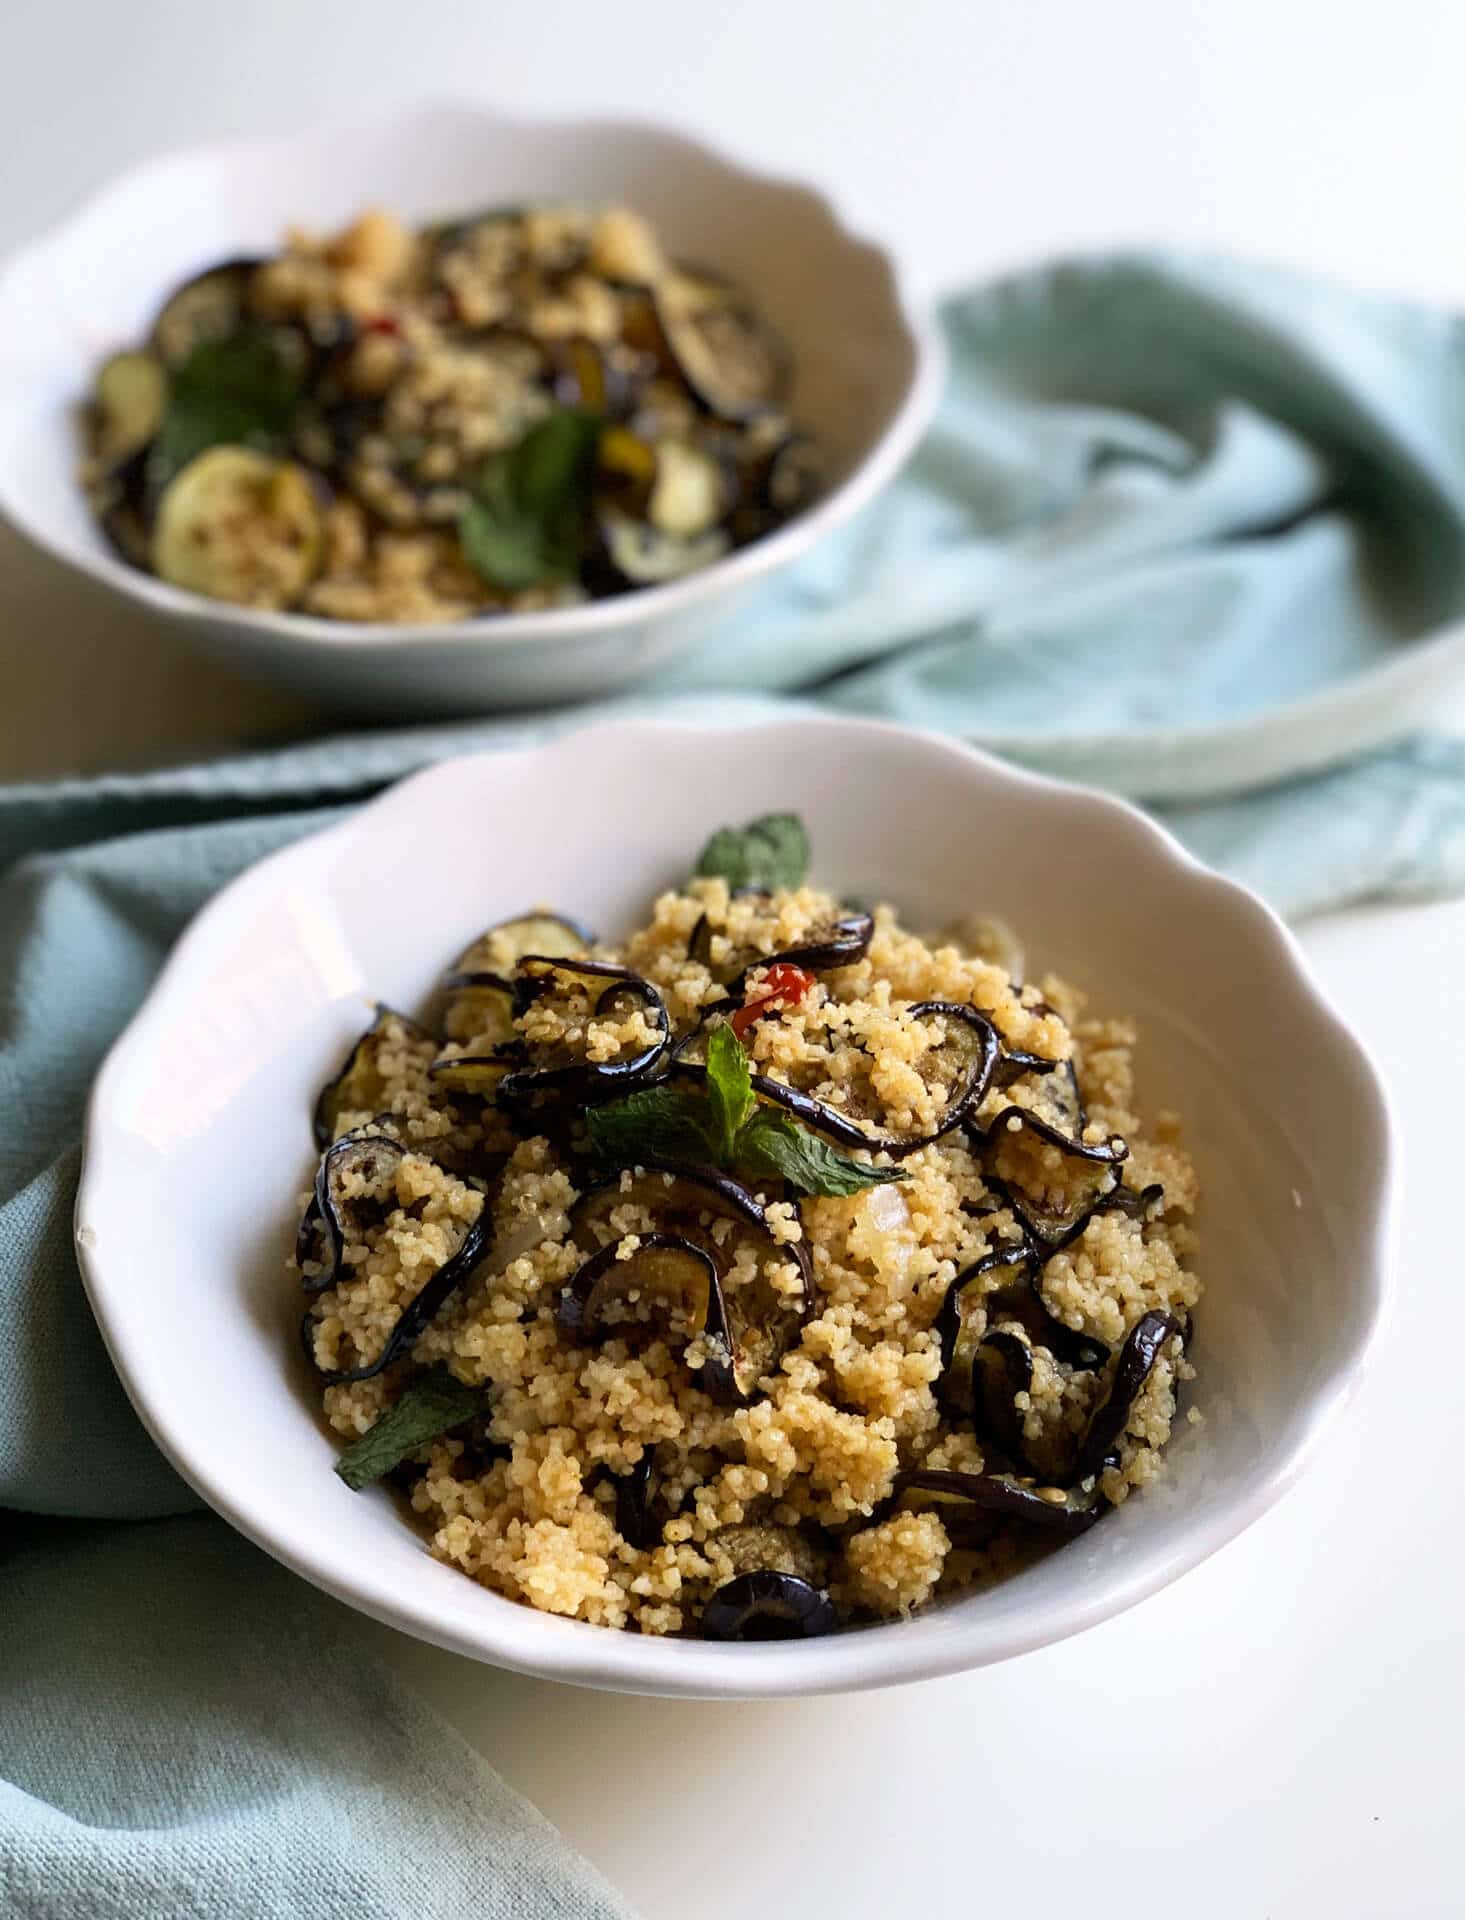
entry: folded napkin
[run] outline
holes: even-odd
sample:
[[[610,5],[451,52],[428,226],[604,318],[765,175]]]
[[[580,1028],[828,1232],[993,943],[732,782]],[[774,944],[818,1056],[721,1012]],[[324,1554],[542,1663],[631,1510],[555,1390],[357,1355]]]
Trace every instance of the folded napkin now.
[[[932,436],[898,486],[854,530],[758,596],[734,641],[685,665],[660,707],[732,724],[788,708],[772,692],[938,726],[1172,802],[1164,815],[1184,841],[1290,910],[1465,886],[1465,747],[1414,739],[1345,767],[1315,699],[1289,757],[1313,776],[1248,790],[1248,720],[1335,689],[1453,616],[1465,567],[1465,413],[1454,322],[1248,269],[1121,259],[1053,269],[961,298],[947,310],[953,384]],[[128,1409],[82,1297],[69,1238],[82,1105],[96,1067],[190,915],[235,873],[418,765],[466,748],[516,743],[583,720],[562,714],[344,738],[158,772],[0,791],[0,1500],[12,1512],[0,1546],[0,1911],[19,1920],[277,1916],[595,1916],[625,1913],[617,1898],[465,1745],[409,1698],[368,1653],[355,1620],[199,1511]],[[1203,750],[1226,797],[1193,799],[1186,754]]]

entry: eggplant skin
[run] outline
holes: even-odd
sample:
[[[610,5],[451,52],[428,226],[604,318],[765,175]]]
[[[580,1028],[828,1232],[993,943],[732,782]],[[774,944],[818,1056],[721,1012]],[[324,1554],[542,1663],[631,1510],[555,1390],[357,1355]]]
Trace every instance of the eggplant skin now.
[[[651,1292],[657,1292],[656,1270],[674,1261],[680,1264],[686,1279],[701,1294],[690,1317],[688,1333],[699,1333],[714,1318],[721,1319],[719,1278],[712,1254],[688,1238],[671,1233],[653,1232],[640,1235],[638,1247],[628,1260],[619,1258],[619,1242],[612,1241],[585,1260],[560,1293],[555,1316],[560,1333],[574,1344],[586,1345],[625,1331],[632,1323],[603,1321],[604,1299],[627,1287],[647,1288],[647,1273]]]
[[[486,1202],[475,1222],[470,1226],[456,1252],[435,1271],[401,1313],[376,1359],[358,1368],[333,1370],[320,1367],[314,1355],[315,1314],[308,1307],[301,1320],[301,1339],[306,1358],[319,1379],[326,1385],[341,1385],[372,1378],[408,1354],[427,1326],[489,1251],[492,1233],[491,1209]]]
[[[933,1132],[908,1137],[872,1132],[814,1096],[757,1072],[751,1073],[752,1090],[768,1103],[783,1109],[812,1130],[845,1147],[888,1153],[893,1159],[905,1158],[967,1124],[987,1093],[1000,1058],[1000,1043],[995,1027],[979,1009],[936,1000],[913,1004],[908,1010],[913,1017],[924,1018],[940,1015],[959,1023],[971,1033],[976,1050],[963,1082],[953,1091],[940,1124]],[[706,1080],[706,1067],[687,1056],[690,1041],[700,1036],[700,1029],[672,1050],[671,1071],[686,1079]]]
[[[521,1013],[561,974],[608,982],[595,1004],[597,1015],[618,999],[635,998],[649,1011],[656,1038],[639,1053],[625,1060],[603,1063],[580,1062],[538,1067],[530,1063],[506,1074],[497,1087],[497,1100],[507,1108],[543,1094],[589,1100],[635,1089],[658,1075],[672,1046],[672,1023],[665,1001],[656,986],[617,963],[584,958],[527,954],[521,957],[514,985],[515,1013]]]
[[[1107,1510],[1107,1502],[1094,1490],[1071,1491],[1056,1487],[1028,1487],[1009,1475],[917,1469],[898,1474],[891,1497],[877,1512],[877,1520],[889,1517],[911,1493],[933,1495],[937,1503],[970,1508],[971,1514],[1013,1519],[1072,1538],[1089,1530]],[[1048,1497],[1061,1494],[1062,1499]]]
[[[650,1551],[661,1542],[662,1528],[652,1511],[651,1485],[654,1468],[654,1449],[648,1445],[635,1466],[623,1475],[611,1475],[615,1486],[615,1529],[629,1545],[639,1551]]]
[[[1143,1389],[1167,1342],[1174,1337],[1183,1342],[1185,1335],[1180,1320],[1165,1310],[1152,1310],[1143,1315],[1129,1333],[1119,1353],[1109,1395],[1094,1412],[1077,1451],[1070,1478],[1077,1482],[1102,1472],[1105,1458],[1123,1437],[1134,1402]]]
[[[720,1641],[762,1641],[818,1637],[835,1631],[839,1619],[829,1595],[795,1575],[765,1569],[738,1575],[714,1591],[703,1609],[700,1625],[703,1637]]]

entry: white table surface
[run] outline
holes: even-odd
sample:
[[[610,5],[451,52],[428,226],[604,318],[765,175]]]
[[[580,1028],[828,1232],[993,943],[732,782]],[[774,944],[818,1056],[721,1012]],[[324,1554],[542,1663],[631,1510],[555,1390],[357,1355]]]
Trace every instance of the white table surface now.
[[[373,1627],[383,1651],[654,1920],[785,1914],[858,1920],[914,1910],[1114,1916],[1174,1911],[1198,1920],[1439,1920],[1465,1911],[1457,1806],[1465,1670],[1460,1429],[1452,1362],[1464,1283],[1445,1233],[1461,1176],[1455,1136],[1465,1055],[1465,917],[1465,903],[1334,916],[1304,934],[1315,966],[1382,1062],[1401,1119],[1407,1186],[1398,1306],[1362,1393],[1323,1461],[1275,1513],[1169,1592],[1078,1640],[989,1672],[866,1697],[718,1707],[593,1695],[491,1672]],[[1465,12],[1436,0],[1278,5],[1275,0],[1056,0],[1032,9],[962,0],[746,0],[721,9],[665,0],[540,0],[518,9],[452,0],[412,9],[395,0],[252,0],[230,9],[170,1],[10,0],[0,63],[0,248],[33,233],[117,167],[159,145],[375,112],[425,95],[479,97],[527,111],[592,110],[671,117],[768,163],[817,177],[874,228],[899,232],[918,283],[932,289],[1064,247],[1159,239],[1283,258],[1363,282],[1465,302],[1465,143],[1459,135]],[[248,738],[315,716],[182,655],[0,534],[0,777],[44,774]],[[1392,993],[1407,967],[1407,1029]]]

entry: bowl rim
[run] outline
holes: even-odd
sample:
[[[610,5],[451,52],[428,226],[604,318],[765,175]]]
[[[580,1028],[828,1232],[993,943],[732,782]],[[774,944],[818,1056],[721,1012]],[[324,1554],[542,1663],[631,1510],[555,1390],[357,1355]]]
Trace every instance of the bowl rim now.
[[[528,642],[587,639],[638,621],[673,617],[753,582],[796,558],[874,499],[911,455],[934,414],[945,377],[946,351],[934,316],[915,299],[895,245],[850,224],[837,198],[812,182],[750,165],[716,143],[666,121],[615,115],[523,115],[453,99],[427,99],[395,112],[335,124],[175,147],[144,157],[85,194],[48,227],[0,258],[0,301],[14,277],[33,270],[143,180],[187,163],[247,168],[297,149],[353,138],[407,136],[422,122],[435,127],[451,119],[522,133],[643,140],[676,146],[713,162],[736,185],[774,188],[804,201],[811,215],[825,220],[846,251],[876,256],[888,272],[891,310],[909,345],[912,366],[899,401],[883,430],[866,445],[842,481],[783,526],[689,575],[577,606],[428,623],[352,622],[303,613],[244,608],[172,586],[104,549],[80,545],[28,510],[25,498],[0,471],[0,513],[18,533],[57,561],[176,620],[211,619],[279,646],[387,649],[414,642],[481,653]],[[5,334],[0,331],[0,375],[6,370]]]
[[[111,1360],[142,1424],[181,1478],[238,1531],[306,1580],[369,1617],[452,1652],[543,1678],[609,1690],[697,1698],[763,1698],[864,1690],[967,1671],[1052,1645],[1126,1611],[1212,1556],[1276,1504],[1301,1476],[1356,1393],[1388,1315],[1394,1289],[1398,1222],[1398,1130],[1386,1086],[1366,1049],[1319,981],[1289,928],[1251,890],[1199,862],[1157,822],[1123,799],[1019,768],[949,737],[884,721],[800,713],[769,722],[711,724],[658,715],[605,720],[531,743],[447,757],[393,784],[343,819],[258,860],[212,897],[180,935],[142,1004],[108,1051],[87,1101],[73,1240],[88,1299]],[[103,1254],[89,1224],[108,1188],[114,1085],[170,1013],[172,992],[191,964],[190,951],[240,914],[271,897],[300,854],[344,849],[389,812],[411,813],[430,795],[478,764],[515,765],[590,733],[621,741],[621,754],[653,753],[660,737],[704,738],[752,730],[763,736],[841,734],[855,747],[870,737],[896,738],[1019,791],[1060,796],[1107,819],[1182,885],[1221,898],[1293,992],[1309,1003],[1320,1027],[1348,1060],[1361,1099],[1369,1104],[1379,1150],[1366,1241],[1359,1252],[1360,1308],[1354,1350],[1314,1392],[1293,1446],[1243,1496],[1216,1510],[1206,1530],[1167,1558],[1138,1559],[1089,1602],[1014,1625],[973,1648],[961,1632],[913,1657],[897,1622],[811,1641],[740,1645],[648,1638],[515,1608],[530,1624],[519,1633],[496,1608],[483,1608],[469,1632],[443,1623],[419,1596],[398,1597],[373,1584],[369,1568],[317,1558],[278,1541],[241,1496],[191,1459],[188,1439],[163,1426],[133,1381],[126,1328],[111,1310],[110,1235]],[[536,1634],[542,1626],[577,1631]]]

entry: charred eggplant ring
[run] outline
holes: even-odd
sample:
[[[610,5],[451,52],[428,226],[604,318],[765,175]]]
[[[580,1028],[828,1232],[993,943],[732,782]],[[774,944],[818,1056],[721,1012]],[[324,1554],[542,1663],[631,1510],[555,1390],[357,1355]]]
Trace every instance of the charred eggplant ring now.
[[[295,1257],[302,1270],[307,1263],[320,1268],[320,1273],[301,1278],[305,1292],[314,1294],[335,1284],[339,1280],[352,1203],[343,1195],[346,1182],[354,1174],[373,1184],[399,1163],[409,1150],[399,1141],[380,1131],[361,1129],[328,1145],[318,1165],[311,1198],[297,1232]]]
[[[516,1007],[521,1013],[561,975],[579,984],[609,982],[593,1001],[593,1017],[605,1017],[620,1003],[638,1003],[647,1010],[655,1037],[635,1055],[612,1062],[560,1061],[535,1066],[531,1051],[528,1064],[507,1074],[498,1084],[498,1099],[508,1105],[544,1092],[570,1092],[587,1097],[618,1092],[654,1074],[671,1047],[671,1018],[657,987],[617,963],[574,957],[525,955],[515,985]]]
[[[761,956],[745,964],[725,988],[730,1001],[741,1002],[746,996],[749,973],[782,965],[794,965],[807,972],[819,973],[854,964],[867,954],[875,924],[871,914],[861,912],[844,915],[826,925],[812,930],[810,936],[801,944],[766,957]]]
[[[504,919],[487,928],[458,958],[453,971],[457,974],[493,973],[498,978],[505,968],[511,969],[529,955],[566,956],[582,953],[595,944],[595,936],[587,927],[569,917],[548,911],[535,911]]]
[[[1112,1196],[1121,1183],[1120,1167],[1128,1156],[1128,1146],[1117,1134],[1103,1144],[1089,1144],[1068,1134],[1029,1110],[1012,1104],[999,1112],[984,1131],[972,1130],[972,1141],[990,1184],[999,1186],[1028,1234],[1048,1255],[1060,1250],[1083,1231],[1097,1206]],[[1003,1150],[1014,1137],[1031,1136],[1042,1146],[1056,1149],[1066,1162],[1085,1177],[1077,1198],[1056,1206],[1036,1183],[1002,1167]]]
[[[947,1522],[954,1544],[977,1544],[987,1522],[1010,1518],[1070,1538],[1087,1531],[1101,1516],[1108,1504],[1093,1489],[1077,1492],[1050,1486],[1029,1486],[1010,1475],[914,1469],[897,1475],[891,1499],[880,1512],[883,1517],[914,1496],[927,1496],[917,1504],[936,1508],[945,1520],[949,1509],[955,1524]]]
[[[601,1236],[613,1232],[611,1214],[627,1204],[643,1207],[657,1224],[641,1241],[668,1238],[700,1248],[712,1263],[715,1283],[708,1290],[701,1383],[710,1396],[726,1404],[744,1404],[754,1396],[759,1379],[774,1369],[818,1306],[809,1256],[802,1242],[780,1243],[773,1236],[763,1207],[731,1176],[673,1162],[648,1160],[625,1187],[618,1181],[584,1194],[571,1213],[571,1236],[590,1255],[589,1267],[607,1259]],[[732,1291],[722,1285],[741,1245],[752,1239],[758,1274]],[[765,1274],[773,1264],[797,1268],[798,1289],[785,1294]],[[732,1231],[716,1232],[720,1222],[730,1223]],[[579,1285],[584,1267],[565,1293]]]
[[[338,1072],[320,1091],[312,1114],[312,1128],[316,1145],[324,1153],[335,1137],[336,1122],[341,1112],[373,1108],[378,1102],[370,1083],[373,1076],[380,1081],[376,1058],[388,1035],[389,1023],[396,1022],[412,1038],[425,1040],[429,1037],[423,1028],[383,1003],[378,1003],[372,1024],[357,1039]]]
[[[714,1591],[704,1607],[700,1627],[705,1638],[722,1641],[763,1641],[817,1637],[835,1631],[839,1621],[830,1596],[796,1575],[766,1570],[740,1574]]]
[[[358,1368],[334,1370],[322,1368],[316,1360],[314,1347],[315,1317],[309,1308],[302,1319],[301,1336],[306,1357],[325,1385],[347,1384],[373,1377],[406,1355],[451,1296],[477,1266],[488,1249],[491,1226],[490,1211],[486,1204],[478,1219],[469,1227],[457,1251],[438,1268],[404,1309],[386,1339],[378,1357]]]
[[[612,1311],[617,1302],[628,1308],[655,1309],[657,1322],[689,1337],[705,1330],[710,1320],[721,1321],[717,1269],[711,1253],[688,1238],[672,1233],[655,1232],[639,1235],[635,1248],[626,1258],[621,1255],[621,1242],[612,1241],[586,1260],[560,1293],[556,1311],[557,1326],[566,1339],[586,1345],[623,1331],[635,1321],[634,1311],[617,1320]]]
[[[1011,1247],[997,1248],[958,1274],[949,1287],[936,1321],[943,1359],[942,1396],[948,1406],[977,1418],[989,1417],[989,1401],[978,1399],[973,1369],[982,1340],[971,1330],[978,1309],[982,1309],[984,1327],[999,1317],[1017,1321],[1032,1344],[1044,1346],[1059,1360],[1081,1371],[1095,1371],[1107,1362],[1110,1350],[1101,1342],[1066,1325],[1050,1309],[1042,1293],[1043,1255],[1026,1239]]]
[[[647,1446],[635,1466],[624,1474],[611,1476],[615,1487],[615,1529],[629,1545],[640,1551],[648,1551],[660,1543],[662,1528],[653,1512],[651,1484],[654,1464],[654,1449]]]
[[[1080,1482],[1101,1472],[1107,1456],[1124,1435],[1133,1405],[1143,1390],[1168,1340],[1185,1338],[1180,1322],[1167,1311],[1155,1310],[1145,1313],[1130,1331],[1118,1355],[1109,1394],[1093,1414],[1078,1450],[1070,1478]]]

